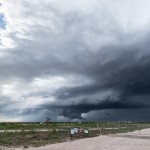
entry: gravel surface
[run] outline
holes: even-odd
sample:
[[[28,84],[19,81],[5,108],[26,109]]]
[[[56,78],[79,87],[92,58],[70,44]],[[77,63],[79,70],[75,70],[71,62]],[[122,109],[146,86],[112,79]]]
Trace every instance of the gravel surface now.
[[[150,150],[150,129],[144,129],[139,132],[140,131],[138,131],[126,133],[122,133],[113,135],[102,136],[91,138],[84,139],[68,142],[56,144],[49,145],[36,148],[27,148],[24,150]],[[21,150],[24,148],[20,148],[18,149],[14,149],[17,150]]]

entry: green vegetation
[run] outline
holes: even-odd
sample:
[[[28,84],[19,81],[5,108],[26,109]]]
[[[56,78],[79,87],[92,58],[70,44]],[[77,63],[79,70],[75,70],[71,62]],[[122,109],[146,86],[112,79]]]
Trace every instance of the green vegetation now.
[[[26,132],[22,131],[20,132],[6,132],[0,133],[0,145],[3,146],[24,146],[22,147],[34,146],[34,147],[43,145],[61,142],[64,142],[68,135],[67,133],[51,131],[47,132],[33,131]]]
[[[75,122],[71,123],[65,122],[67,123],[57,122],[50,122],[42,124],[38,123],[0,123],[0,146],[6,146],[4,147],[10,146],[14,146],[16,147],[21,146],[26,147],[30,146],[34,146],[34,147],[48,144],[64,142],[69,140],[70,138],[70,129],[75,127],[76,128],[80,128],[87,129],[89,130],[89,134],[84,135],[84,134],[77,135],[73,135],[72,140],[75,140],[81,138],[87,138],[97,136],[101,134],[105,135],[108,134],[113,134],[117,133],[126,132],[137,130],[140,130],[144,128],[150,128],[150,123],[148,122],[97,122],[85,122],[79,123]]]

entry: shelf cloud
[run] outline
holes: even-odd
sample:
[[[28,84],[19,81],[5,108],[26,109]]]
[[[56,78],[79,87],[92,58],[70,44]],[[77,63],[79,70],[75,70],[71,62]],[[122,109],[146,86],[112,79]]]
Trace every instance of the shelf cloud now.
[[[0,7],[0,121],[44,121],[46,117],[51,117],[53,121],[77,121],[81,120],[90,121],[149,121],[150,105],[150,38],[150,0],[139,1],[141,0],[121,0],[78,0],[74,1],[66,0],[38,0],[34,1],[26,0],[21,1],[17,0],[8,1],[0,0]]]

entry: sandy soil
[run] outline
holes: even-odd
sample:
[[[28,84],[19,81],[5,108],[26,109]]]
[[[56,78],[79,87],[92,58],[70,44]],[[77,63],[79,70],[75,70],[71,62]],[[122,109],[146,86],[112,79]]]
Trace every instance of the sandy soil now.
[[[150,150],[150,129],[144,129],[139,132],[140,131],[138,131],[126,133],[114,134],[116,135],[101,136],[92,138],[84,139],[68,142],[56,144],[49,145],[37,148],[28,148],[24,150]],[[20,149],[15,149],[18,150],[23,150],[23,148],[18,148]]]

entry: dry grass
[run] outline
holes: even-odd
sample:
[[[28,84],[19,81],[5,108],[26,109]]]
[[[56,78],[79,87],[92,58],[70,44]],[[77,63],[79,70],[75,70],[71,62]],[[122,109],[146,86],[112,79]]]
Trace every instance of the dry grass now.
[[[53,143],[64,142],[68,137],[68,133],[63,133],[55,131],[49,132],[51,131],[47,132],[35,131],[31,131],[29,132],[6,132],[0,133],[0,145],[3,146],[32,146],[37,147],[35,146],[40,146]]]

